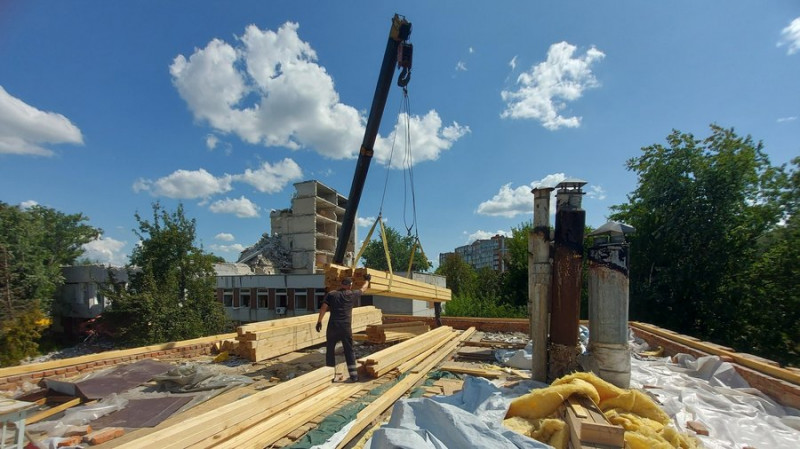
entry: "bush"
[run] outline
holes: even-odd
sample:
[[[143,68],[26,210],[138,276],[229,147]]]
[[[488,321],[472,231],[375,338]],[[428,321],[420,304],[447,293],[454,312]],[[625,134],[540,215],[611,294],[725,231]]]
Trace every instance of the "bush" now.
[[[452,299],[446,303],[443,314],[445,316],[459,316],[489,318],[525,318],[527,314],[526,306],[515,306],[501,303],[498,298],[492,297],[478,297],[467,294],[463,295],[454,295]]]

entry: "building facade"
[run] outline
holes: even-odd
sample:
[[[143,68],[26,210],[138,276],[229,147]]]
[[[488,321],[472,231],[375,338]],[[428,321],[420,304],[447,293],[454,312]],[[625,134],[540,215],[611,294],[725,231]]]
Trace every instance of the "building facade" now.
[[[439,257],[439,263],[441,266],[449,255],[455,254],[459,256],[467,263],[477,270],[481,268],[487,267],[501,273],[506,271],[506,263],[508,255],[508,249],[505,241],[506,237],[498,234],[488,239],[479,239],[468,245],[457,247],[452,253],[442,253]]]
[[[291,201],[291,208],[271,211],[270,216],[272,234],[280,239],[280,246],[288,251],[291,264],[287,271],[296,274],[308,274],[321,273],[325,265],[332,262],[345,211],[347,200],[343,195],[315,180],[294,183],[296,191]],[[347,245],[346,252],[353,253],[355,248],[356,230],[354,224],[350,240]]]

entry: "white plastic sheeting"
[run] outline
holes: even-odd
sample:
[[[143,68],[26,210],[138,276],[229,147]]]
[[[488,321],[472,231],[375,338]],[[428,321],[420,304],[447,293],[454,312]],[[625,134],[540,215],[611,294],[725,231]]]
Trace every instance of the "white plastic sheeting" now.
[[[467,376],[462,391],[449,396],[436,396],[429,398],[404,399],[396,402],[393,408],[390,421],[375,431],[364,449],[386,449],[390,448],[419,449],[499,448],[544,449],[550,446],[510,430],[502,426],[502,421],[508,409],[510,400],[529,389],[504,392],[485,379]]]
[[[656,396],[679,429],[690,434],[694,433],[687,428],[687,421],[697,421],[709,428],[709,436],[697,436],[706,449],[739,449],[745,447],[780,449],[800,449],[800,411],[782,406],[749,386],[731,365],[714,356],[697,359],[685,354],[679,354],[674,364],[669,357],[643,360],[633,357],[631,363],[631,388],[642,388]],[[540,383],[528,382],[512,390],[499,388],[484,379],[467,376],[462,391],[450,396],[400,400],[394,405],[391,420],[376,430],[364,449],[412,448],[417,449],[513,448],[549,448],[549,446],[504,428],[501,423],[511,400],[535,388],[547,386]],[[496,358],[520,365],[531,362],[530,344],[523,350],[506,352]],[[633,351],[645,349],[640,341],[631,341]],[[328,444],[335,444],[340,438],[331,438]],[[522,370],[526,366],[514,366]]]
[[[707,449],[737,449],[747,446],[758,448],[785,449],[800,449],[800,411],[782,406],[748,385],[738,374],[730,363],[722,362],[716,355],[697,359],[685,354],[679,354],[673,364],[669,358],[650,360],[639,360],[634,357],[632,361],[631,388],[640,388],[647,386],[647,390],[657,397],[678,428],[687,432],[687,421],[699,421],[709,429],[709,436],[697,436]]]

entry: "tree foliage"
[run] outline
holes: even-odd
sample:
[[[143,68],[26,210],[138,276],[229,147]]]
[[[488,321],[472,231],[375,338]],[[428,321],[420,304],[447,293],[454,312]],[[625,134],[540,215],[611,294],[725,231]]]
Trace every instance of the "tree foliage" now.
[[[446,287],[451,290],[452,296],[469,295],[475,295],[477,284],[477,274],[472,266],[467,263],[457,254],[449,254],[441,264],[436,269],[435,274],[445,276],[446,280]]]
[[[137,233],[142,242],[132,252],[129,268],[131,283],[126,291],[108,292],[107,296],[112,300],[111,308],[102,317],[126,344],[145,345],[195,338],[225,332],[227,321],[223,307],[215,295],[216,278],[213,266],[216,257],[195,246],[196,222],[185,217],[182,204],[172,213],[164,210],[159,203],[154,203],[152,221],[145,220],[137,213],[135,217],[139,226]]]
[[[528,256],[529,252],[528,245],[529,235],[533,228],[532,222],[528,221],[520,224],[518,227],[512,227],[512,236],[505,239],[508,250],[507,271],[505,275],[502,298],[506,303],[516,306],[527,306],[528,298]]]
[[[23,209],[0,202],[0,308],[0,362],[0,366],[14,365],[24,357],[36,355],[38,351],[38,340],[49,316],[53,319],[58,319],[59,310],[52,310],[54,293],[63,282],[60,266],[72,264],[83,253],[82,246],[97,237],[101,231],[83,223],[88,219],[81,214],[65,214],[50,208],[39,206]]]
[[[666,138],[666,145],[657,144],[642,148],[642,154],[628,161],[627,168],[638,175],[638,183],[627,204],[615,206],[612,219],[625,222],[635,227],[637,232],[631,237],[631,318],[647,321],[702,338],[730,341],[739,331],[736,327],[741,321],[740,311],[747,302],[741,293],[744,279],[758,253],[757,242],[775,225],[781,213],[778,198],[781,171],[771,166],[761,144],[754,142],[750,136],[740,137],[731,130],[712,125],[710,137],[700,140],[692,135],[675,131]]]
[[[385,238],[389,253],[393,271],[404,272],[408,270],[409,262],[411,261],[412,247],[414,252],[414,258],[411,271],[420,272],[425,272],[433,266],[422,251],[419,245],[414,246],[417,238],[411,235],[402,236],[396,229],[389,227],[385,227]],[[380,235],[376,238],[367,243],[362,254],[362,258],[364,262],[364,266],[379,270],[388,271],[389,268],[384,247],[384,237]]]

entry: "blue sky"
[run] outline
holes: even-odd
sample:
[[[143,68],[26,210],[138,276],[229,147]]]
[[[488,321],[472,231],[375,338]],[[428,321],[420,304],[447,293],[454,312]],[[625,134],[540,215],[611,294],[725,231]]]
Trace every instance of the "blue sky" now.
[[[651,2],[647,1],[407,1],[396,4],[382,1],[40,1],[0,0],[0,201],[22,205],[39,204],[68,213],[82,213],[105,234],[87,247],[87,256],[106,263],[123,264],[137,240],[135,212],[148,219],[154,200],[173,211],[180,201],[197,224],[198,239],[204,248],[230,261],[269,230],[269,210],[289,208],[294,183],[315,178],[347,196],[393,14],[405,15],[413,24],[414,64],[409,91],[410,120],[397,120],[402,109],[402,90],[392,87],[357,217],[369,226],[381,211],[387,225],[404,232],[411,223],[430,259],[476,239],[510,231],[533,217],[531,188],[571,177],[585,179],[587,224],[596,227],[606,222],[610,206],[625,202],[637,179],[623,165],[644,146],[662,142],[673,129],[705,137],[712,122],[762,141],[773,163],[781,164],[800,154],[800,2],[727,0]],[[403,166],[406,153],[413,160],[414,203]],[[359,240],[369,228],[358,227]]]

